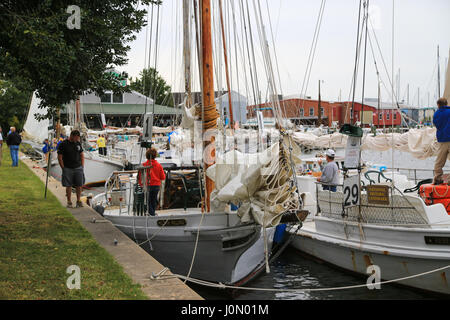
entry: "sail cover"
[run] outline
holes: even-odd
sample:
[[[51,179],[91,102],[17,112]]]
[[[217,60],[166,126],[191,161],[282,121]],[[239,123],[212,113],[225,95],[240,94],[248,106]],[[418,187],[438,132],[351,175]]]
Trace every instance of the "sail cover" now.
[[[291,160],[296,164],[301,162],[299,156],[301,151],[294,146],[291,154],[288,153],[289,147],[289,138],[286,137],[278,143],[275,143],[265,150],[258,153],[243,153],[237,150],[217,155],[215,164],[208,168],[206,174],[215,184],[215,189],[211,195],[211,205],[218,210],[223,210],[224,204],[232,203],[239,206],[238,213],[242,222],[253,221],[264,226],[275,226],[280,222],[282,214],[287,211],[299,209],[300,205],[298,192],[292,180],[293,175]]]
[[[41,101],[36,95],[34,91],[27,118],[23,129],[29,137],[31,139],[37,142],[41,143],[44,139],[48,138],[48,132],[49,120],[45,119],[40,121],[36,120],[35,114],[45,115],[47,110],[38,108]]]

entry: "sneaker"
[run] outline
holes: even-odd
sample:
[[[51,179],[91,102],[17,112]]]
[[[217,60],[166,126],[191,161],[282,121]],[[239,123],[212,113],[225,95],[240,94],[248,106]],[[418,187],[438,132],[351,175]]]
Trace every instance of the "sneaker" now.
[[[70,202],[68,202],[66,206],[68,208],[73,208],[73,204]]]
[[[81,201],[77,201],[76,206],[76,208],[80,208],[83,207],[83,203]]]

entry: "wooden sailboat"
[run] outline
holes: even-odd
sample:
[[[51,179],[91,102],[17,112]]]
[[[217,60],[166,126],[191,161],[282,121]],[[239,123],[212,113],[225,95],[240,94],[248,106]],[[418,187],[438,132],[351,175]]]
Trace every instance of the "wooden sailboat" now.
[[[218,167],[206,160],[202,167],[177,167],[167,169],[167,177],[164,188],[169,188],[175,176],[182,180],[182,187],[175,194],[188,200],[194,197],[202,199],[197,207],[186,207],[157,210],[155,216],[146,215],[146,186],[140,187],[137,183],[137,175],[139,170],[116,172],[109,179],[105,187],[105,193],[96,196],[91,203],[94,208],[175,274],[213,282],[236,285],[243,285],[252,279],[265,269],[269,261],[282,251],[286,246],[283,227],[277,227],[285,215],[282,211],[272,223],[264,221],[260,223],[249,217],[247,209],[247,219],[242,220],[240,212],[226,208],[226,202],[222,202],[222,207],[212,207],[212,192],[221,193],[212,176],[206,175],[205,189],[202,182],[206,171],[211,172]],[[210,0],[201,0],[202,50],[202,82],[203,104],[200,113],[204,132],[215,129],[218,116],[214,100],[211,35],[211,17]],[[214,138],[204,143],[213,159],[215,155]],[[285,193],[283,200],[289,199],[296,191],[289,192],[290,187],[280,186]],[[286,213],[292,218],[296,213],[286,206]],[[197,178],[190,181],[185,179],[189,173]],[[257,175],[261,169],[251,171]],[[276,210],[283,210],[283,206],[278,206]],[[271,192],[265,191],[269,199]],[[274,153],[274,157],[281,153]],[[287,185],[288,181],[282,180]]]

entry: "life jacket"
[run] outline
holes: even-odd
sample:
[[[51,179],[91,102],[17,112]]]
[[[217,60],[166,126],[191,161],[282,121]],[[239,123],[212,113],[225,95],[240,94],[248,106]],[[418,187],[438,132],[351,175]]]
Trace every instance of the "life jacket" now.
[[[446,209],[447,212],[450,216],[450,187],[446,184],[437,185],[429,184],[425,184],[420,186],[419,190],[419,194],[424,201],[426,205],[430,205],[440,203],[442,203]]]

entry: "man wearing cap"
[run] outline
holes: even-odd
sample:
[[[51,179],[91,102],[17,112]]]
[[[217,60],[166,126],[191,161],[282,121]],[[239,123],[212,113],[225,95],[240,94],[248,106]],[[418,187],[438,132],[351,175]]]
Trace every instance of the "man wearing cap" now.
[[[330,149],[329,148],[326,152],[326,157],[327,163],[323,169],[321,177],[317,178],[319,179],[317,180],[323,184],[323,190],[329,190],[333,192],[336,192],[336,186],[339,182],[338,172],[339,172],[338,166],[334,160],[335,156],[335,154],[334,150]]]

